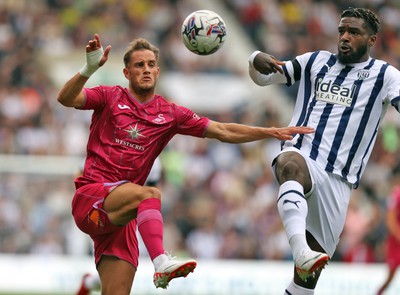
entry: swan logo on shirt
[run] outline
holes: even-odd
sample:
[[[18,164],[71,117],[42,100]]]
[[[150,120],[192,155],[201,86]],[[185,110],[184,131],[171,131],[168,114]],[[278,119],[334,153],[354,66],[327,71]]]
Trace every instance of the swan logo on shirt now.
[[[118,108],[122,110],[126,109],[130,109],[130,107],[129,106],[124,104],[125,105],[118,104]]]
[[[317,83],[316,88],[316,100],[327,102],[327,103],[343,105],[343,106],[350,107],[352,104],[353,99],[356,87],[355,85],[351,88],[345,87],[335,84],[331,81],[323,83],[321,78]]]
[[[156,118],[151,121],[157,124],[162,124],[166,122],[166,120],[163,115],[164,114],[158,114],[157,118]]]

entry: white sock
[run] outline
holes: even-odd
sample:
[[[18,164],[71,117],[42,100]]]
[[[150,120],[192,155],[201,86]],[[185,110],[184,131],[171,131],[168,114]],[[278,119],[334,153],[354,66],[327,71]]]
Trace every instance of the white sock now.
[[[304,194],[304,190],[301,184],[296,181],[287,181],[281,185],[279,189],[279,193],[277,205],[280,217],[284,226],[285,231],[292,250],[293,259],[296,260],[301,250],[305,248],[309,248],[305,238],[306,220],[308,209]]]
[[[308,244],[306,240],[306,236],[303,234],[295,234],[289,241],[290,246],[292,251],[293,259],[295,262],[303,249],[311,249]]]
[[[155,258],[154,257],[153,263],[155,270],[159,269],[159,268],[163,263],[169,259],[167,255],[166,254],[162,254],[160,255]]]
[[[308,289],[300,286],[294,283],[293,279],[286,289],[284,295],[313,295],[314,293],[314,289]]]

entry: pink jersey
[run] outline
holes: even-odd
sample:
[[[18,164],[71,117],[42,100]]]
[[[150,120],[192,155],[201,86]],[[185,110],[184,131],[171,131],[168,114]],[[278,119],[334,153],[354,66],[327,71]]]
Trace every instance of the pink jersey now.
[[[174,135],[179,134],[189,135],[203,138],[210,120],[205,117],[200,117],[192,111],[184,107],[173,104],[160,95],[155,95],[153,99],[145,103],[141,103],[132,96],[127,88],[119,86],[98,86],[91,88],[84,88],[85,100],[82,110],[94,110],[92,119],[87,147],[87,155],[83,175],[75,180],[76,187],[78,188],[86,184],[96,182],[103,183],[116,182],[126,180],[143,186],[150,171],[154,161]]]

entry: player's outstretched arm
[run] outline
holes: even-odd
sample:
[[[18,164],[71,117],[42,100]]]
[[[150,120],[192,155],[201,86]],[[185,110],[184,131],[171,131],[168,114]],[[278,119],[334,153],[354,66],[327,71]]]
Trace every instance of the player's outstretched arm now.
[[[93,39],[88,41],[88,43],[86,46],[86,62],[80,71],[69,80],[66,83],[61,89],[58,95],[57,100],[65,106],[72,107],[79,107],[83,104],[84,100],[83,88],[85,84],[91,75],[108,60],[108,55],[111,49],[110,44],[104,51],[98,34],[95,34]]]
[[[269,138],[275,138],[279,140],[291,140],[294,134],[304,134],[313,133],[314,129],[310,127],[299,126],[297,127],[285,127],[279,128],[271,127],[267,128],[261,127],[257,127],[240,124],[232,123],[222,123],[214,121],[211,121],[207,129],[205,137],[208,138],[213,138],[218,140],[222,142],[231,143],[242,143],[255,141],[264,139]]]

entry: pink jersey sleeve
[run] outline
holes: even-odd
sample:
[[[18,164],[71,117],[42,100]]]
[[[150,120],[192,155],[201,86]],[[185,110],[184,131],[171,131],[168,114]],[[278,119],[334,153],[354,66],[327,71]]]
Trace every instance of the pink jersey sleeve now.
[[[105,86],[99,85],[101,86],[97,86],[89,88],[85,88],[83,89],[85,97],[85,101],[83,105],[80,109],[84,110],[88,110],[100,108],[104,107],[106,103],[107,98],[107,94],[111,88],[112,87]]]
[[[197,137],[204,137],[205,135],[206,129],[211,120],[206,117],[201,117],[195,113],[191,110],[184,107],[175,105],[175,112],[177,120],[177,134],[189,135]]]

